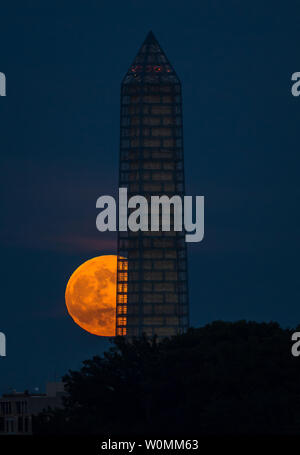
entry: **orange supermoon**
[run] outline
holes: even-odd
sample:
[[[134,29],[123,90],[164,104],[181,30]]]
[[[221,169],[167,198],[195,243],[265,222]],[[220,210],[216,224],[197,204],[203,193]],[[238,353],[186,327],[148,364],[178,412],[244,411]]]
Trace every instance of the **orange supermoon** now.
[[[100,336],[115,336],[116,312],[116,292],[117,270],[117,255],[106,255],[93,258],[80,265],[71,276],[66,287],[65,298],[68,311],[75,323],[85,330],[93,334]]]

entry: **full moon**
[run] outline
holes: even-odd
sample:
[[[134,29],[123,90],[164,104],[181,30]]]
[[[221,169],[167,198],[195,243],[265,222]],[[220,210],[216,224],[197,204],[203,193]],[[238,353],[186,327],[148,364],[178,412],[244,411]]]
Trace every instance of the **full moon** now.
[[[71,276],[66,287],[65,298],[68,311],[75,323],[85,330],[93,334],[100,336],[115,336],[116,312],[116,292],[117,270],[117,255],[104,255],[89,260],[80,265]]]

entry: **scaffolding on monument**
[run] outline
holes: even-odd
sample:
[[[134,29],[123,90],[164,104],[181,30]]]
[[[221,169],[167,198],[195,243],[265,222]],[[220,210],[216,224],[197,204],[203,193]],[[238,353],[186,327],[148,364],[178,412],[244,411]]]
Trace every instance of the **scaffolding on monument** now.
[[[152,195],[185,196],[184,174],[181,85],[175,72],[153,34],[150,32],[123,80],[121,87],[120,152],[119,188],[127,188],[128,198],[137,194],[145,197],[148,201]],[[118,233],[117,301],[116,310],[116,335],[132,337],[139,337],[144,333],[149,336],[156,335],[160,338],[184,332],[189,327],[189,317],[187,263],[187,253],[185,239],[185,232],[175,232],[171,227],[171,232],[127,231]]]

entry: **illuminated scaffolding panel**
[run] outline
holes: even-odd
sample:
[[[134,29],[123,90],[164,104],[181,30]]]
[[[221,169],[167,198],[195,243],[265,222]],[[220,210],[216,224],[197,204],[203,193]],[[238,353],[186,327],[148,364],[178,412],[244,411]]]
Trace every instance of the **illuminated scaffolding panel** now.
[[[127,188],[129,198],[135,195],[142,195],[148,200],[149,210],[149,227],[151,214],[150,203],[151,196],[185,196],[183,151],[181,84],[175,72],[151,31],[150,32],[121,84],[121,119],[119,188]],[[171,231],[146,232],[142,231],[135,232],[129,231],[118,233],[118,250],[116,334],[131,337],[139,337],[144,333],[149,336],[156,335],[160,338],[181,333],[188,328],[189,320],[187,264],[187,255],[184,231],[175,232],[171,225]]]

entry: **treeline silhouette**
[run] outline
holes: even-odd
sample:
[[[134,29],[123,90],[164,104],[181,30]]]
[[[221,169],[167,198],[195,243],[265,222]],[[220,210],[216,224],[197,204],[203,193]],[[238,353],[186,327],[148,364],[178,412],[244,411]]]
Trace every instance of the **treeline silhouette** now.
[[[78,434],[135,435],[158,434],[162,435],[257,434],[280,434],[299,433],[300,423],[300,359],[291,355],[291,335],[294,330],[283,329],[276,323],[261,323],[241,321],[233,323],[217,321],[200,328],[192,328],[186,333],[158,343],[155,339],[142,338],[130,343],[121,337],[112,340],[113,345],[102,357],[97,356],[90,360],[85,360],[80,371],[71,371],[63,377],[68,395],[64,400],[64,408],[46,411],[34,419],[33,425],[35,434]]]

